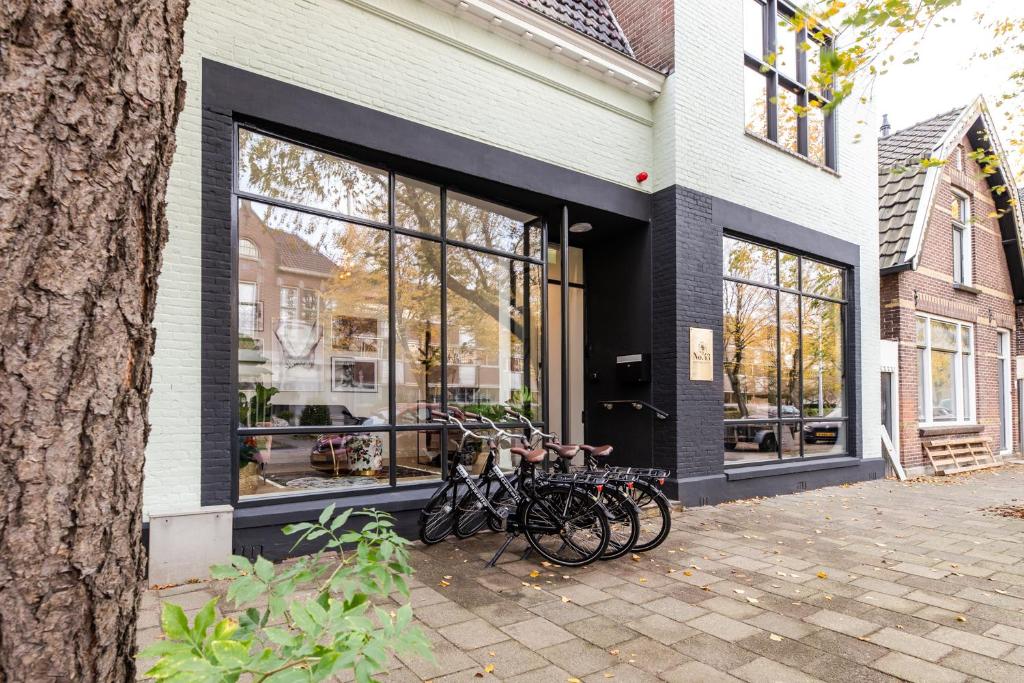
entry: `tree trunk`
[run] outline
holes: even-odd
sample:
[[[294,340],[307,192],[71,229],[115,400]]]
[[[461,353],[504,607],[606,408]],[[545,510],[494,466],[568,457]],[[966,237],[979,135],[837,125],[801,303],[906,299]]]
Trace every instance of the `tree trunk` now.
[[[167,237],[164,197],[174,145],[174,128],[184,95],[180,65],[187,0],[1,0],[0,5],[0,681],[125,681],[134,679],[135,623],[143,571],[141,496],[154,333],[152,323],[162,249]]]

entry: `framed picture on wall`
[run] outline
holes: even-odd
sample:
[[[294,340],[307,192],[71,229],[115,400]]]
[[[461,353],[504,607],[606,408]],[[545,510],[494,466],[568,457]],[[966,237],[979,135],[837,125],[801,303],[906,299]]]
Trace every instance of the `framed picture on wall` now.
[[[332,319],[332,349],[337,352],[343,352],[357,354],[377,355],[379,348],[379,322],[376,318],[372,318],[344,315],[334,315]]]
[[[377,377],[378,363],[377,359],[361,359],[332,357],[332,363],[331,388],[333,392],[353,392],[372,393],[378,391],[378,382]]]

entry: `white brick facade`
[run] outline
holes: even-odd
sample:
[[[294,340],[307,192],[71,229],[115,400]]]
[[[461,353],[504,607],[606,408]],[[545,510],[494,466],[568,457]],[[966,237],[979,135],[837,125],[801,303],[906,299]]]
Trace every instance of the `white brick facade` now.
[[[625,185],[635,185],[634,174],[652,166],[652,104],[644,99],[418,0],[192,0],[187,23],[183,75],[189,86],[177,133],[177,147],[168,194],[170,237],[165,254],[156,317],[158,331],[151,409],[152,432],[147,453],[145,503],[147,512],[188,510],[199,506],[200,346],[201,61],[205,57],[470,138]]]
[[[644,169],[652,176],[643,189],[655,190],[676,184],[760,210],[861,245],[860,292],[863,441],[866,456],[878,456],[878,287],[874,125],[857,127],[853,121],[870,117],[864,112],[842,111],[839,121],[839,178],[743,134],[742,0],[676,0],[676,71],[653,103],[580,70],[420,0],[192,0],[186,30],[184,74],[188,87],[168,194],[170,227],[156,315],[158,332],[150,416],[152,427],[146,465],[145,504],[147,513],[193,510],[200,506],[200,395],[201,62],[208,58],[626,186],[636,187],[634,175]],[[857,131],[865,136],[858,145],[851,140]]]
[[[880,457],[878,341],[879,337],[876,136],[872,112],[851,97],[837,112],[838,176],[744,133],[743,0],[704,2],[676,0],[676,69],[665,92],[675,94],[671,126],[655,125],[660,134],[667,128],[674,129],[674,169],[667,168],[671,162],[659,156],[659,173],[674,170],[674,177],[656,177],[658,187],[677,184],[754,209],[857,244],[861,255],[860,275],[862,431],[865,457]]]

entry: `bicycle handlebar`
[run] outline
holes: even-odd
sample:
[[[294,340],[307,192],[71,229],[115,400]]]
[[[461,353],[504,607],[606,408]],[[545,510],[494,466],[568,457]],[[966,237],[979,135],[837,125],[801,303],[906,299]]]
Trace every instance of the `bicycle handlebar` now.
[[[539,436],[542,438],[558,440],[557,434],[551,433],[546,433],[535,426],[533,424],[527,417],[510,406],[506,406],[505,408],[508,413],[517,419],[525,423],[533,435]]]

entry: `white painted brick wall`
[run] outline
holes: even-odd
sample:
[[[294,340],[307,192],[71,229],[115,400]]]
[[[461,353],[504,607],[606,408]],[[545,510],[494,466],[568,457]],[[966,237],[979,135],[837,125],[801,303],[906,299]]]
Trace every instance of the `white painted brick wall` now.
[[[632,185],[635,173],[652,165],[651,105],[644,100],[418,0],[193,0],[190,6],[183,63],[188,92],[178,128],[177,148],[168,192],[170,237],[165,254],[156,317],[158,332],[151,407],[152,432],[147,453],[145,501],[146,511],[180,511],[199,507],[200,347],[200,182],[201,60],[206,57],[621,184]]]
[[[839,178],[744,134],[742,0],[675,0],[676,70],[666,91],[674,91],[675,176],[656,178],[659,188],[676,183],[857,243],[861,247],[860,298],[861,311],[862,429],[865,456],[879,457],[879,339],[876,130],[873,113],[853,98],[838,111]],[[862,134],[861,142],[853,141],[856,133]],[[662,131],[662,121],[657,122],[656,131]]]

